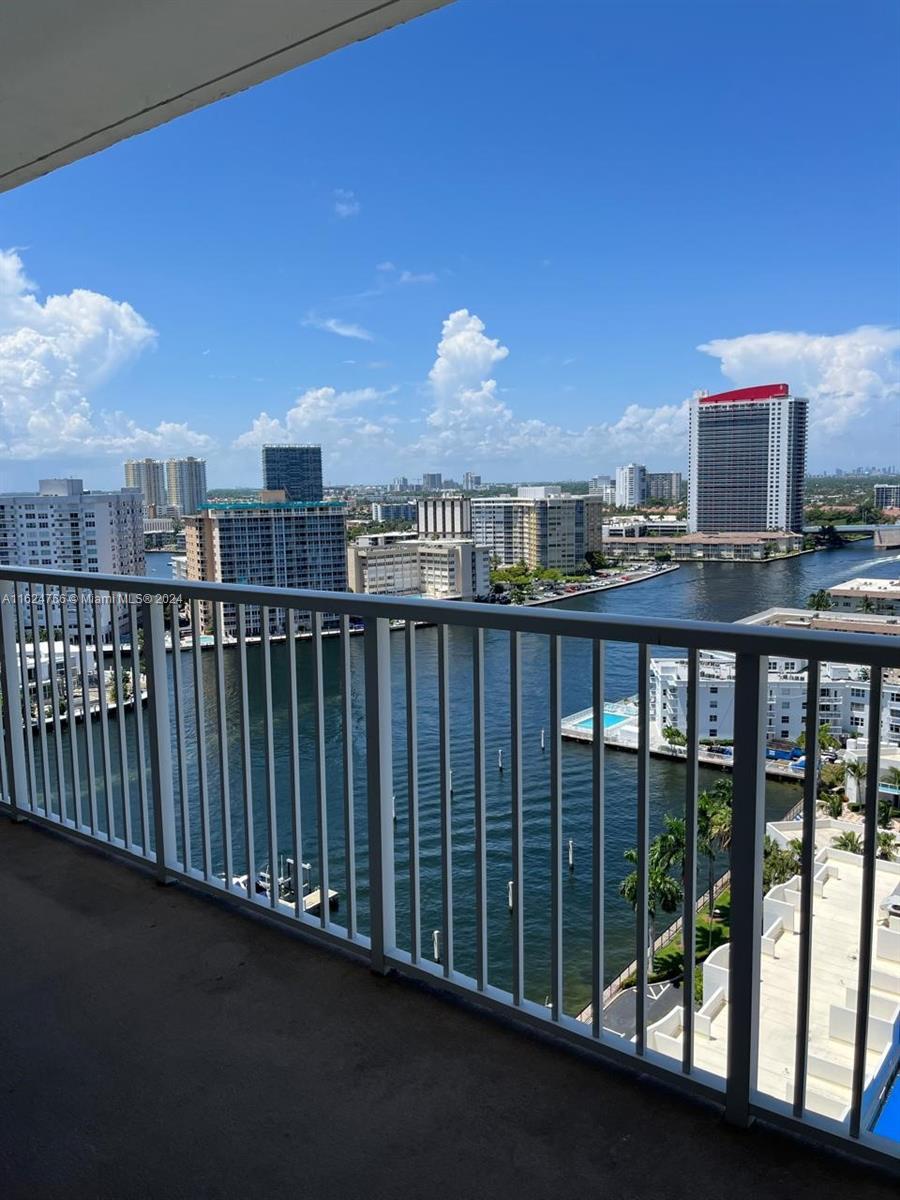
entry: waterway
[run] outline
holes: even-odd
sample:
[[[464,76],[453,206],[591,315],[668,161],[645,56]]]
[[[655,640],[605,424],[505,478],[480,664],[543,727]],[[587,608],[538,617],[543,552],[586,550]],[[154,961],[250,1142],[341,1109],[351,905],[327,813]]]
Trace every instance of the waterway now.
[[[559,605],[569,610],[731,621],[775,605],[803,606],[810,591],[862,574],[890,577],[900,573],[900,555],[864,543],[766,564],[684,564],[678,571],[630,587],[573,598]],[[541,1003],[549,991],[549,752],[540,750],[540,730],[548,729],[548,639],[531,635],[522,639],[523,703],[526,992]],[[510,877],[510,776],[496,767],[499,749],[509,763],[508,636],[489,632],[485,635],[488,925],[490,981],[509,987],[511,921],[507,906],[507,882]],[[453,890],[456,966],[474,972],[474,838],[471,715],[471,632],[450,629]],[[577,1013],[589,1000],[590,960],[591,747],[567,742],[562,747],[564,841],[575,840],[575,870],[564,877],[564,971],[566,1011]],[[431,932],[441,924],[436,630],[417,630],[422,953],[431,955]],[[627,868],[623,854],[635,841],[636,756],[610,750],[606,755],[605,932],[604,977],[610,981],[634,956],[634,915],[617,891]],[[331,885],[342,894],[336,921],[345,911],[340,698],[337,639],[324,640],[326,773]],[[408,922],[405,709],[402,635],[392,636],[398,942],[409,946]],[[303,855],[317,884],[315,773],[310,645],[298,644]],[[287,854],[291,846],[287,646],[272,646],[276,806],[279,849]],[[357,869],[361,929],[367,930],[367,878],[362,639],[351,639]],[[265,731],[261,650],[248,648],[256,862],[267,859]],[[244,859],[236,650],[225,650],[225,677],[229,764],[236,870]],[[206,749],[213,855],[217,868],[221,861],[219,749],[213,654],[204,653],[202,663],[207,703],[202,737]],[[586,708],[591,703],[589,647],[575,638],[563,641],[562,713]],[[650,767],[651,826],[658,829],[665,813],[683,812],[684,764],[655,758]],[[192,862],[200,866],[197,737],[189,659],[185,654],[185,722],[188,744],[186,783],[191,802]],[[605,696],[610,701],[636,692],[636,653],[633,647],[609,645],[606,659]],[[768,816],[779,817],[801,797],[796,785],[769,781],[765,790]],[[168,554],[149,554],[148,575],[169,577]],[[132,794],[135,790],[134,717],[126,716]],[[115,740],[110,780],[119,794]],[[708,786],[718,774],[700,771],[700,787]],[[102,764],[95,721],[96,760]]]

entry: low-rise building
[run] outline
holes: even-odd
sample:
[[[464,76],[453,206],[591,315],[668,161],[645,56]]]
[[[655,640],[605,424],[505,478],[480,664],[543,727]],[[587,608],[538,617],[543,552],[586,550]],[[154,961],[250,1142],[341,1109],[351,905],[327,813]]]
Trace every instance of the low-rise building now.
[[[372,520],[380,523],[393,522],[397,521],[415,523],[417,518],[417,507],[415,502],[409,501],[393,501],[389,502],[373,502],[371,506]]]
[[[832,609],[842,611],[857,611],[891,615],[900,615],[900,579],[884,579],[859,577],[828,588]]]
[[[671,516],[651,516],[647,517],[619,517],[609,520],[603,527],[603,541],[623,538],[662,537],[683,537],[687,531],[687,519]]]
[[[628,554],[636,558],[652,558],[665,554],[675,561],[733,561],[758,562],[799,552],[803,547],[803,535],[781,532],[762,532],[743,534],[718,534],[694,533],[683,536],[638,536],[628,538]]]
[[[868,734],[869,674],[865,667],[825,662],[820,665],[819,725],[825,725],[834,736],[865,738]],[[698,730],[701,738],[734,739],[735,663],[732,655],[707,652],[700,654],[697,695]],[[767,738],[795,741],[805,730],[806,715],[807,663],[802,660],[771,658],[768,665]],[[651,720],[658,735],[668,726],[687,732],[688,661],[686,657],[652,657],[650,668]],[[881,719],[881,742],[897,745],[900,737],[900,679],[891,679],[889,675],[884,678]]]
[[[348,549],[349,588],[352,592],[386,595],[413,595],[439,599],[457,599],[470,600],[487,594],[490,589],[490,558],[487,548],[477,546],[472,539],[456,538],[435,539],[410,536],[374,535],[357,539]]]

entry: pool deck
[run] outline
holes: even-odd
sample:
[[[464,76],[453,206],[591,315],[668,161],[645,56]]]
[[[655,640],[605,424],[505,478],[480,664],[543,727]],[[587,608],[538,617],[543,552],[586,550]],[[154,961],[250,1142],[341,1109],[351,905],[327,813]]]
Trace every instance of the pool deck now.
[[[614,725],[604,728],[604,745],[610,748],[632,753],[638,753],[638,722],[636,714],[630,714]],[[593,742],[593,729],[580,723],[591,717],[592,713],[589,708],[562,718],[560,731],[562,739],[590,744]],[[796,770],[780,761],[767,759],[765,765],[765,776],[785,782],[803,783],[804,770]],[[684,761],[687,757],[684,748],[672,746],[654,734],[651,726],[649,751],[652,756]],[[734,766],[733,756],[711,753],[702,746],[698,754],[698,762],[703,765],[731,772]]]

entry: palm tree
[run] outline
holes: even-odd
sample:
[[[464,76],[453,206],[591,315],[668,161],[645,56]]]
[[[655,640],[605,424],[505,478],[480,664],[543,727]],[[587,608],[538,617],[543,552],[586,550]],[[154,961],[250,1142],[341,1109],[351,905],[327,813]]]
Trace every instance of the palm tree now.
[[[864,595],[860,603],[860,611],[864,613],[873,613],[875,610],[875,606],[869,595]]]
[[[897,839],[893,832],[883,830],[878,832],[877,853],[878,857],[892,863],[898,844]]]
[[[863,843],[859,834],[854,831],[845,831],[833,838],[832,843],[833,847],[840,850],[856,854],[863,854]]]
[[[835,792],[823,793],[819,796],[819,802],[829,818],[836,819],[840,819],[843,814],[844,797],[841,793]]]
[[[681,903],[683,892],[681,884],[659,862],[652,845],[648,865],[648,903],[647,908],[648,930],[648,975],[652,969],[655,934],[655,920],[657,912],[674,913]],[[621,880],[619,887],[620,894],[636,910],[639,897],[638,870],[633,870]],[[638,854],[635,848],[625,851],[624,857],[626,861],[637,866]]]
[[[731,842],[732,812],[732,780],[723,778],[717,782],[711,791],[704,790],[698,797],[698,851],[707,857],[708,872],[709,913],[711,918],[714,909],[715,891],[715,862],[717,854],[729,850]]]
[[[815,610],[827,610],[832,608],[833,602],[829,592],[825,589],[819,589],[808,596],[807,603],[807,608]]]

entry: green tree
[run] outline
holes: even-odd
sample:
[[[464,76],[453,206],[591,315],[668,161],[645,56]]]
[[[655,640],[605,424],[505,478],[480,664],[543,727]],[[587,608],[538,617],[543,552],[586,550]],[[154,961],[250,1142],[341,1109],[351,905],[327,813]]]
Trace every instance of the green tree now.
[[[843,816],[844,797],[841,793],[835,792],[825,792],[818,795],[819,802],[828,817],[835,819],[839,819]]]
[[[845,831],[836,836],[832,840],[832,845],[836,849],[856,854],[862,854],[863,850],[863,843],[859,834],[854,831]]]
[[[729,850],[731,842],[733,789],[731,779],[723,778],[717,782],[711,790],[703,790],[698,797],[698,851],[707,858],[708,870],[708,903],[710,918],[713,912],[715,900],[715,863],[717,855]]]
[[[664,741],[670,746],[675,747],[682,747],[686,746],[687,739],[685,734],[675,726],[671,725],[666,725],[662,732]]]
[[[834,605],[830,595],[826,589],[820,589],[808,595],[806,608],[823,611],[831,609]]]
[[[897,839],[893,832],[883,830],[878,832],[877,849],[877,853],[878,857],[889,862],[893,862],[898,844]]]
[[[648,863],[648,905],[647,910],[648,942],[646,950],[648,957],[648,973],[652,968],[653,947],[655,940],[656,917],[658,912],[672,913],[676,912],[682,900],[683,892],[681,883],[670,874],[655,856],[652,849]],[[620,895],[636,910],[639,897],[639,884],[638,871],[635,869],[622,879],[619,886]],[[631,847],[624,855],[626,861],[636,866],[638,862],[637,850]]]
[[[798,839],[792,840],[787,847],[782,847],[766,834],[764,843],[763,866],[763,888],[764,894],[778,884],[785,883],[800,872],[802,844]]]
[[[868,595],[864,595],[859,606],[861,612],[866,613],[871,613],[875,612],[875,605]]]

